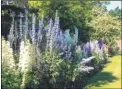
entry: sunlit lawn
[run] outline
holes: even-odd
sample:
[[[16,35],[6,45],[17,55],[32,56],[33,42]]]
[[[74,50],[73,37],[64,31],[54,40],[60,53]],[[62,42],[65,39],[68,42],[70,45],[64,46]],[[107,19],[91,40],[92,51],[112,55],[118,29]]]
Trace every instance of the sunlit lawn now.
[[[103,69],[103,70],[90,79],[90,82],[89,80],[88,85],[83,89],[89,88],[87,89],[92,89],[90,88],[94,89],[95,87],[95,89],[106,88],[122,88],[121,83],[121,56],[115,56],[109,59],[111,62],[108,63]]]

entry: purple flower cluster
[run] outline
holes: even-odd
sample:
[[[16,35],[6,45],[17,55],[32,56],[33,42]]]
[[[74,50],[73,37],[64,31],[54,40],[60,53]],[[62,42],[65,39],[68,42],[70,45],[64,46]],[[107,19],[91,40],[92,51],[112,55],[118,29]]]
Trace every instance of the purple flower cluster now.
[[[75,31],[74,38],[71,38],[69,32],[69,30],[67,30],[67,34],[66,35],[66,30],[64,34],[62,31],[61,29],[60,31],[59,20],[58,14],[57,10],[56,13],[54,23],[52,19],[50,19],[48,25],[46,26],[46,30],[44,27],[44,19],[43,15],[41,21],[40,19],[37,27],[36,26],[36,16],[34,13],[32,16],[32,26],[30,31],[27,29],[30,29],[28,25],[28,19],[27,14],[28,12],[26,11],[24,26],[24,32],[23,34],[23,30],[22,26],[23,28],[22,24],[23,26],[22,19],[23,16],[20,12],[20,17],[19,22],[20,22],[19,26],[20,38],[21,40],[26,38],[28,34],[29,34],[32,41],[32,45],[33,44],[41,45],[43,36],[46,36],[46,49],[50,51],[51,53],[53,50],[57,50],[59,52],[58,55],[59,55],[65,59],[73,60],[71,59],[73,58],[72,56],[74,51],[76,51],[76,48],[78,40],[78,30],[75,26]],[[82,56],[83,58],[87,58],[93,56],[92,53],[94,51],[95,51],[97,55],[98,55],[100,59],[103,59],[103,41],[101,40],[97,40],[93,41],[90,41],[85,44],[81,46],[80,45]],[[10,31],[10,33],[9,38],[11,42],[13,38],[15,40],[14,35],[16,35],[16,39],[18,37],[18,33],[16,32],[14,33],[17,33],[13,35],[13,30],[15,26],[14,25],[14,15],[12,15],[12,23]],[[46,34],[45,32],[45,34],[43,34],[45,30]],[[36,32],[36,28],[38,29]],[[68,33],[69,36],[67,36]],[[24,33],[24,37],[23,35]],[[69,44],[68,42],[69,40]],[[43,44],[42,45],[43,47]],[[73,47],[74,46],[76,47]]]
[[[59,46],[61,46],[61,43],[60,40],[62,39],[63,42],[63,38],[64,38],[62,31],[61,32],[59,27],[59,17],[58,17],[58,12],[56,11],[55,21],[53,25],[53,22],[51,18],[48,25],[48,29],[47,30],[46,36],[47,36],[47,48],[49,48],[50,51],[52,51],[54,48],[59,48]],[[64,43],[62,42],[62,43]]]
[[[72,53],[71,48],[71,44],[66,43],[65,41],[65,37],[64,33],[60,30],[59,23],[59,21],[58,12],[56,11],[55,21],[53,25],[53,22],[51,18],[47,27],[46,35],[47,39],[47,48],[50,52],[54,49],[58,50],[60,56],[66,59],[71,59],[72,57],[71,58]]]
[[[81,46],[81,50],[83,53],[85,58],[87,58],[91,56],[92,56],[92,52],[95,51],[100,58],[101,59],[103,59],[103,41],[101,40],[94,40],[96,41],[91,41],[86,43],[86,44]]]

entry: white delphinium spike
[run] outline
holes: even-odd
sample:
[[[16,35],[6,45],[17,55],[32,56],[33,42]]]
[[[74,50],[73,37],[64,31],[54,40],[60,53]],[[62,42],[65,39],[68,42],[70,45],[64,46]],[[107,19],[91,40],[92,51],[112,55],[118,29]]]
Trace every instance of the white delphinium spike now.
[[[24,31],[24,37],[25,39],[28,35],[28,15],[27,17],[28,13],[28,10],[25,10],[25,18]]]
[[[51,32],[50,43],[49,42],[50,46],[49,44],[50,50],[51,53],[52,51],[54,46],[54,42],[55,38],[54,36],[55,32],[54,34],[55,30],[54,32],[54,27],[53,27]]]
[[[94,42],[92,41],[90,41],[91,52],[92,51],[95,49],[94,44]]]
[[[22,32],[23,34],[22,29],[22,18],[23,16],[21,12],[19,15],[20,19],[19,20],[20,25],[19,23],[19,28],[20,32],[19,30],[20,34],[19,32],[20,36],[20,39],[21,41],[23,37],[22,34],[23,36]],[[24,30],[25,30],[25,29],[24,28]]]
[[[13,52],[12,47],[11,49],[9,44],[11,43],[8,41],[4,41],[6,40],[2,38],[2,46],[1,44],[2,50],[2,55],[1,53],[2,61],[1,62],[3,70],[6,69],[14,70],[15,68],[15,62],[13,56]]]
[[[26,54],[24,45],[24,41],[21,41],[20,46],[20,53],[19,64],[19,68],[21,68],[21,71],[24,71],[26,61],[27,57],[26,59]],[[25,56],[23,56],[24,53]]]
[[[34,14],[33,14],[32,19],[32,38],[31,36],[32,40],[32,43],[35,44],[36,40],[35,42],[36,38],[35,40],[36,35],[35,28],[36,19],[36,15]]]
[[[24,42],[25,41],[22,41],[20,47],[20,54],[19,63],[19,67],[21,71],[21,72],[25,72],[30,70],[31,68],[31,64],[34,62],[32,61],[34,56],[33,57],[33,53],[32,48],[33,48],[29,42],[30,41],[26,41],[25,45]]]
[[[14,24],[15,18],[14,20],[15,15],[14,11],[12,14],[11,12],[12,21],[9,33],[8,38],[8,39],[10,43],[10,47],[12,47],[13,42],[15,38],[14,35]]]
[[[56,12],[55,23],[54,25],[55,29],[55,35],[57,41],[60,31],[59,33],[59,21],[58,12]]]

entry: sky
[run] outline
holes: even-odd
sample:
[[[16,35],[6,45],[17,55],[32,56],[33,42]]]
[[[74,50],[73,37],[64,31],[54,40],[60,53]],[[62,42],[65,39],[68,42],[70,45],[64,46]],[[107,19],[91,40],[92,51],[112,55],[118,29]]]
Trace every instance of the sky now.
[[[120,7],[118,8],[121,8],[121,4],[122,2],[120,1],[110,1],[110,3],[111,4],[107,5],[107,9],[109,10],[114,9],[118,6]]]

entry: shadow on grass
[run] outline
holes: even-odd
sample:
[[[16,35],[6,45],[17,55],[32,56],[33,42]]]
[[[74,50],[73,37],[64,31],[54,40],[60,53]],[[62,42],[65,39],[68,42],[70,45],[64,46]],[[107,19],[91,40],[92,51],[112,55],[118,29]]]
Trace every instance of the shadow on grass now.
[[[117,77],[116,79],[116,77],[111,74],[113,73],[107,72],[101,72],[99,73],[92,78],[88,84],[89,87],[94,87],[92,86],[97,87],[99,87],[103,85],[107,85],[106,84],[114,81],[118,79]],[[87,85],[86,84],[86,86],[87,86]]]

